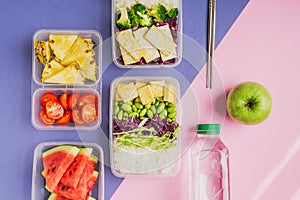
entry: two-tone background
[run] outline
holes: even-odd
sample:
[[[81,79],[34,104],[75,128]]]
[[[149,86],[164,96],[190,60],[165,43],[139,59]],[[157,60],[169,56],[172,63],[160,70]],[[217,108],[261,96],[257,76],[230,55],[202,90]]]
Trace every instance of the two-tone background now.
[[[200,47],[206,47],[207,0],[183,0],[183,62],[170,73],[166,70],[157,71],[145,70],[150,74],[170,74],[181,80],[182,101],[184,112],[193,114],[183,119],[185,127],[182,133],[187,142],[193,135],[194,125],[199,122],[217,121],[223,124],[222,138],[230,150],[230,170],[231,196],[233,200],[300,200],[300,161],[300,136],[299,119],[300,107],[298,102],[300,98],[299,85],[299,66],[300,32],[299,25],[300,17],[298,0],[278,0],[221,0],[217,0],[216,57],[215,88],[210,91],[205,88],[204,79],[205,71],[203,59],[206,55]],[[127,74],[140,74],[137,70],[118,69],[112,62],[110,42],[111,32],[111,0],[54,0],[50,1],[24,0],[1,0],[0,5],[0,85],[1,89],[0,106],[0,195],[9,199],[30,199],[33,151],[37,144],[46,141],[90,141],[99,143],[106,153],[105,159],[108,164],[108,119],[109,85],[114,78]],[[31,124],[31,69],[32,37],[35,31],[43,28],[50,29],[94,29],[102,34],[104,41],[103,56],[102,103],[102,125],[98,130],[87,132],[68,131],[62,132],[35,130]],[[176,177],[166,178],[134,178],[118,179],[111,174],[109,167],[105,168],[105,199],[121,200],[134,199],[179,200],[184,199],[186,171],[184,162],[181,171]],[[273,108],[270,116],[264,123],[254,126],[244,126],[233,122],[224,115],[224,100],[225,92],[238,83],[247,80],[260,82],[268,88],[273,98]]]

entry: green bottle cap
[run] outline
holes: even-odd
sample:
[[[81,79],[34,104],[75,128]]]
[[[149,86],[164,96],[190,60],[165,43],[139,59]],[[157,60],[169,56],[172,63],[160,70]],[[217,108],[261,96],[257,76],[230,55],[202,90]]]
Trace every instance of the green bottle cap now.
[[[206,134],[211,135],[216,134],[220,134],[220,124],[198,124],[197,127],[197,134]]]

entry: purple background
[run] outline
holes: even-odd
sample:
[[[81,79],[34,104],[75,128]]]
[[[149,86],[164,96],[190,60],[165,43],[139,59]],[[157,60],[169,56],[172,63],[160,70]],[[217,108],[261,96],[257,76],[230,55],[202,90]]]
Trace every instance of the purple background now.
[[[107,0],[53,0],[49,1],[41,0],[1,0],[0,5],[0,65],[0,84],[1,90],[0,107],[1,143],[0,148],[1,152],[0,157],[0,196],[9,196],[9,199],[31,199],[31,184],[33,151],[38,144],[45,141],[76,141],[85,140],[100,143],[99,130],[77,134],[77,131],[37,131],[31,124],[31,65],[32,39],[34,32],[40,29],[93,29],[100,32],[104,40],[110,38],[111,32],[111,2]],[[197,1],[183,1],[183,33],[192,38],[205,47],[206,39],[207,1],[203,0]],[[216,45],[218,45],[240,13],[247,4],[249,0],[218,0],[217,5],[217,14]],[[115,77],[120,76],[127,71],[110,64],[104,73],[102,84],[103,103],[102,108],[102,130],[108,135],[108,114],[109,84]],[[109,199],[122,181],[111,174],[110,169],[106,167],[105,174],[105,199]],[[198,72],[193,66],[183,59],[182,63],[175,69],[185,76],[188,82],[192,82]],[[102,49],[106,62],[111,63],[111,49],[109,45]],[[189,84],[180,86],[183,92]],[[168,70],[160,70],[159,73],[168,73]],[[104,151],[107,152],[107,145],[103,145]],[[159,71],[147,70],[153,74]],[[183,44],[183,52],[187,48]],[[108,159],[107,153],[104,159]]]

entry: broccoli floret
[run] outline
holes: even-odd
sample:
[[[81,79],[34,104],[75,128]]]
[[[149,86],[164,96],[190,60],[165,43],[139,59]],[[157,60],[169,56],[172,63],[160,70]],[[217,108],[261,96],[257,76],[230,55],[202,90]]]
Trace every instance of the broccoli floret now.
[[[121,7],[120,10],[120,16],[116,23],[117,27],[119,27],[125,29],[130,29],[132,26],[128,16],[127,9],[126,7]]]
[[[142,18],[140,21],[140,25],[145,27],[145,26],[149,27],[153,25],[153,22],[152,17],[147,15],[148,14],[144,14],[141,16]]]
[[[166,8],[162,5],[160,4],[156,4],[158,5],[153,6],[150,12],[150,14],[153,18],[154,16],[154,21],[159,22],[164,22],[162,21],[166,20],[167,16],[167,12]]]
[[[138,12],[142,14],[145,14],[147,10],[147,9],[143,4],[137,3],[139,4],[136,4],[132,6],[131,14],[137,14]]]
[[[167,14],[168,18],[168,19],[172,19],[176,17],[177,17],[178,13],[178,8],[173,8],[169,10]]]
[[[148,11],[146,7],[142,4],[139,3],[132,6],[130,14],[130,20],[133,27],[137,27],[141,25],[142,26],[151,26],[153,24],[152,21],[152,16],[151,18],[148,14]]]

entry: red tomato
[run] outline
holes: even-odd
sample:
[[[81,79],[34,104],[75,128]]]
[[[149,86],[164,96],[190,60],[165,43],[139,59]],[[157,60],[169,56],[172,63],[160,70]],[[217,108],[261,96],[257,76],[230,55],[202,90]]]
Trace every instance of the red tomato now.
[[[67,99],[68,98],[67,93],[65,93],[60,96],[59,101],[62,106],[65,110],[68,110]]]
[[[72,120],[75,124],[79,125],[83,125],[84,123],[83,119],[81,117],[80,112],[75,106],[72,111]]]
[[[40,101],[40,105],[44,107],[45,106],[47,102],[51,100],[56,101],[58,100],[57,96],[53,93],[46,93],[41,97]]]
[[[95,95],[88,93],[86,94],[84,94],[79,97],[81,98],[79,98],[77,103],[79,108],[83,107],[86,104],[96,104],[98,101],[97,97]]]
[[[81,114],[82,118],[84,122],[89,123],[90,123],[94,122],[97,117],[97,110],[95,104],[86,104],[82,107]]]
[[[40,121],[47,125],[50,125],[54,123],[55,121],[54,119],[50,118],[47,116],[45,108],[43,108],[40,112],[39,119],[40,117]]]
[[[67,99],[67,105],[69,109],[74,109],[72,108],[76,107],[78,99],[79,99],[80,95],[81,94],[75,93],[70,95],[69,95]]]
[[[57,122],[57,123],[61,125],[64,125],[70,122],[71,116],[72,115],[71,111],[67,111],[69,110],[65,111],[64,115],[59,119],[55,121]]]
[[[53,119],[58,119],[62,117],[64,113],[64,110],[61,104],[57,101],[56,101],[50,100],[52,101],[48,101],[45,106],[47,116]]]

